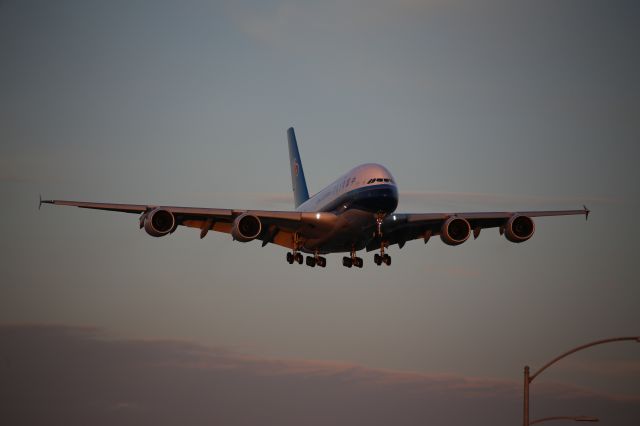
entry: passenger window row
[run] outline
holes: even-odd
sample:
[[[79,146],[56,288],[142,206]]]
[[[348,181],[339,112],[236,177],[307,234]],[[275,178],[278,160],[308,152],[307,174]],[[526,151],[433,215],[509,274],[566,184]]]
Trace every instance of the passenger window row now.
[[[368,181],[367,184],[371,184],[377,182],[388,182],[393,183],[393,180],[388,178],[373,178]]]

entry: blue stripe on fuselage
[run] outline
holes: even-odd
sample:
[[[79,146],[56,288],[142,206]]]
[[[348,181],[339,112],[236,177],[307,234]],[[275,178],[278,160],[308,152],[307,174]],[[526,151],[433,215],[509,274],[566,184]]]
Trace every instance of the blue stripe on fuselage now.
[[[340,211],[352,208],[376,213],[378,212],[391,213],[397,208],[398,200],[398,192],[395,185],[387,184],[382,184],[378,185],[371,185],[354,189],[341,195],[341,196],[321,208],[320,211],[329,212]]]

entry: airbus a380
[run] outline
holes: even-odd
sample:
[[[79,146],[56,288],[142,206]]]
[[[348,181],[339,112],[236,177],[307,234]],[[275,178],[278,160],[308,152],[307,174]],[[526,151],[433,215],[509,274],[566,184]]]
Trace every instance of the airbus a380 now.
[[[117,204],[41,199],[40,203],[140,214],[139,226],[154,238],[172,234],[180,225],[199,229],[201,239],[211,230],[230,234],[235,241],[246,242],[260,239],[263,247],[271,243],[290,249],[286,256],[288,264],[303,263],[303,253],[307,253],[306,264],[311,267],[326,267],[326,259],[323,255],[331,253],[347,253],[342,262],[344,266],[362,268],[364,260],[356,255],[359,250],[380,251],[374,255],[374,263],[391,265],[391,258],[385,249],[397,244],[400,249],[410,240],[423,239],[426,244],[432,236],[438,236],[446,245],[457,246],[468,240],[472,233],[476,239],[483,228],[497,228],[510,242],[521,243],[531,238],[536,229],[532,217],[571,215],[589,215],[589,209],[546,211],[497,212],[395,213],[398,203],[398,189],[394,178],[386,168],[378,164],[365,164],[355,167],[313,196],[309,196],[294,130],[290,127],[287,132],[295,210],[287,211],[243,210],[165,206],[142,204]]]

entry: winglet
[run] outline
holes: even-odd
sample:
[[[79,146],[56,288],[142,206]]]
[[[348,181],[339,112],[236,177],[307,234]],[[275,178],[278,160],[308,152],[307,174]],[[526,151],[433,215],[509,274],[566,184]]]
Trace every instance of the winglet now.
[[[44,204],[55,204],[55,200],[43,200],[41,194],[39,194],[39,199],[38,210],[40,210],[43,203]]]
[[[589,220],[588,219],[590,213],[590,210],[585,206],[587,205],[583,205],[585,217],[585,220]]]

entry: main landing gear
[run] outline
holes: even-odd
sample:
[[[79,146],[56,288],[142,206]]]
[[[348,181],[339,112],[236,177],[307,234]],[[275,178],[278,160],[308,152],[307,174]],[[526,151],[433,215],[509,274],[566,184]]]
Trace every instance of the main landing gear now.
[[[293,264],[295,262],[299,264],[303,264],[303,255],[300,253],[296,251],[297,252],[288,252],[286,256],[287,261],[289,264]]]
[[[318,266],[319,267],[326,267],[326,258],[316,254],[312,255],[306,257],[306,265],[312,267]],[[289,251],[286,256],[286,261],[290,264],[296,263],[301,264],[303,263],[304,257],[300,252],[293,253]]]
[[[356,252],[354,248],[351,251],[350,257],[343,257],[343,266],[350,268],[354,266],[358,268],[362,268],[363,266],[363,259],[359,257],[356,256]]]
[[[326,258],[318,255],[317,251],[315,254],[311,256],[307,256],[306,261],[307,266],[314,267],[316,266],[324,268],[326,265]]]
[[[294,241],[293,248],[292,252],[288,252],[286,255],[286,259],[289,264],[293,264],[294,262],[299,264],[303,264],[304,256],[299,251],[301,246],[299,238],[297,234],[294,234]],[[319,255],[318,250],[314,254],[306,257],[306,265],[310,267],[314,267],[316,266],[325,268],[326,264],[326,258]]]
[[[318,255],[311,255],[306,257],[306,265],[312,267],[318,266],[319,267],[326,267],[326,258]],[[286,261],[290,264],[296,263],[301,264],[303,263],[304,257],[300,252],[293,253],[289,251],[286,256]]]

